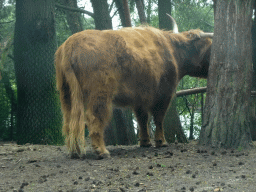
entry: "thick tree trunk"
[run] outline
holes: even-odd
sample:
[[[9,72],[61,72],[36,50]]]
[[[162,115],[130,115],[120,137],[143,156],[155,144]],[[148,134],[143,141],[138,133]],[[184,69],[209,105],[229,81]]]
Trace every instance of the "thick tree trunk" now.
[[[68,9],[66,12],[67,20],[69,27],[72,33],[73,34],[83,30],[81,19],[81,13],[77,12],[68,11]],[[67,6],[71,8],[78,8],[77,5],[77,0],[64,0],[64,1],[66,5]]]
[[[101,30],[108,29],[112,29],[112,21],[110,15],[108,11],[108,5],[107,0],[91,0],[92,5],[94,12],[94,20],[96,28],[96,29]]]
[[[160,29],[171,30],[172,28],[172,23],[170,21],[167,17],[166,13],[170,14],[171,16],[171,11],[172,7],[171,4],[171,0],[158,0],[158,7],[159,23],[159,27]]]
[[[237,4],[237,0],[232,0],[228,1],[224,0],[218,0],[216,6],[214,35],[212,49],[211,61],[208,80],[206,103],[203,124],[200,137],[200,144],[205,144],[217,147],[233,148],[242,147],[249,147],[251,142],[250,127],[251,114],[250,111],[250,98],[252,71],[252,58],[251,33],[252,11],[252,0],[247,0]]]
[[[41,1],[30,0],[16,1],[16,17],[14,41],[14,50],[15,70],[17,82],[18,103],[17,118],[17,141],[19,144],[32,143],[58,143],[63,142],[61,131],[61,124],[62,124],[60,107],[57,102],[58,102],[54,80],[55,73],[54,62],[54,55],[56,48],[56,39],[54,19],[55,0],[39,0]]]
[[[256,13],[256,3],[254,0],[254,18],[252,26],[252,54],[253,70],[252,87],[252,91],[256,91],[256,17],[255,19]],[[255,141],[256,141],[256,96],[252,96],[254,97],[251,97],[251,111],[252,117],[251,121],[252,125],[251,128],[251,132],[252,140]]]

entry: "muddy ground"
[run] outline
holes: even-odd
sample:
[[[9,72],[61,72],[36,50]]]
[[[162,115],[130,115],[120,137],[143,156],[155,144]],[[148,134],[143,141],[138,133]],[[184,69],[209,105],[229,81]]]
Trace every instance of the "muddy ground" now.
[[[110,192],[149,191],[173,191],[186,192],[193,191],[204,192],[209,191],[240,192],[252,192],[256,191],[256,151],[255,147],[249,150],[229,150],[208,148],[196,145],[195,141],[188,144],[171,144],[167,147],[163,148],[141,148],[138,146],[107,146],[111,154],[111,158],[107,159],[97,160],[91,148],[88,147],[85,159],[71,159],[65,146],[26,145],[20,146],[13,143],[0,143],[0,191],[51,192],[73,192],[106,191]]]

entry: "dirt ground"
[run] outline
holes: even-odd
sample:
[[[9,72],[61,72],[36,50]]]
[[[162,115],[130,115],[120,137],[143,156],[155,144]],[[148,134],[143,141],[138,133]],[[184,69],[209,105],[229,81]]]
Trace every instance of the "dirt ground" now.
[[[152,191],[173,191],[186,192],[193,191],[204,192],[209,191],[240,192],[252,192],[256,191],[256,151],[255,147],[249,150],[229,150],[208,148],[196,145],[195,141],[188,144],[171,144],[167,147],[163,148],[141,148],[138,146],[107,146],[111,154],[111,158],[107,159],[97,160],[91,148],[88,147],[85,159],[71,159],[65,146],[55,146],[33,145],[28,144],[21,146],[14,143],[0,143],[0,191],[23,192],[21,191],[52,192],[88,192],[93,191],[122,192],[137,191],[135,192]]]

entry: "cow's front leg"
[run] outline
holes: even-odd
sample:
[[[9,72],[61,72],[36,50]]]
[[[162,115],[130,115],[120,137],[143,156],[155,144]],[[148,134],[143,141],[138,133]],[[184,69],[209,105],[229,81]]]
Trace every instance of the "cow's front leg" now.
[[[140,127],[140,147],[151,147],[152,145],[150,141],[150,140],[148,129],[148,125],[147,127],[148,121],[148,113],[147,111],[143,109],[143,107],[139,106],[141,107],[138,107],[134,110]]]

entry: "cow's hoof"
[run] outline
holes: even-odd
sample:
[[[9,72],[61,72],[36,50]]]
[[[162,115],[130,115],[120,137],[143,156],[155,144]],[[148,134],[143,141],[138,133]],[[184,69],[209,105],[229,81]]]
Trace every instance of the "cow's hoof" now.
[[[163,147],[167,147],[168,145],[169,144],[165,141],[160,140],[156,140],[155,142],[155,146],[158,148]]]
[[[140,147],[151,147],[152,145],[150,141],[146,140],[141,140],[140,143]]]
[[[80,155],[78,153],[74,152],[70,154],[70,158],[73,159],[80,159]]]
[[[110,152],[106,153],[98,154],[97,160],[98,158],[98,160],[110,158],[111,157],[109,153]]]

